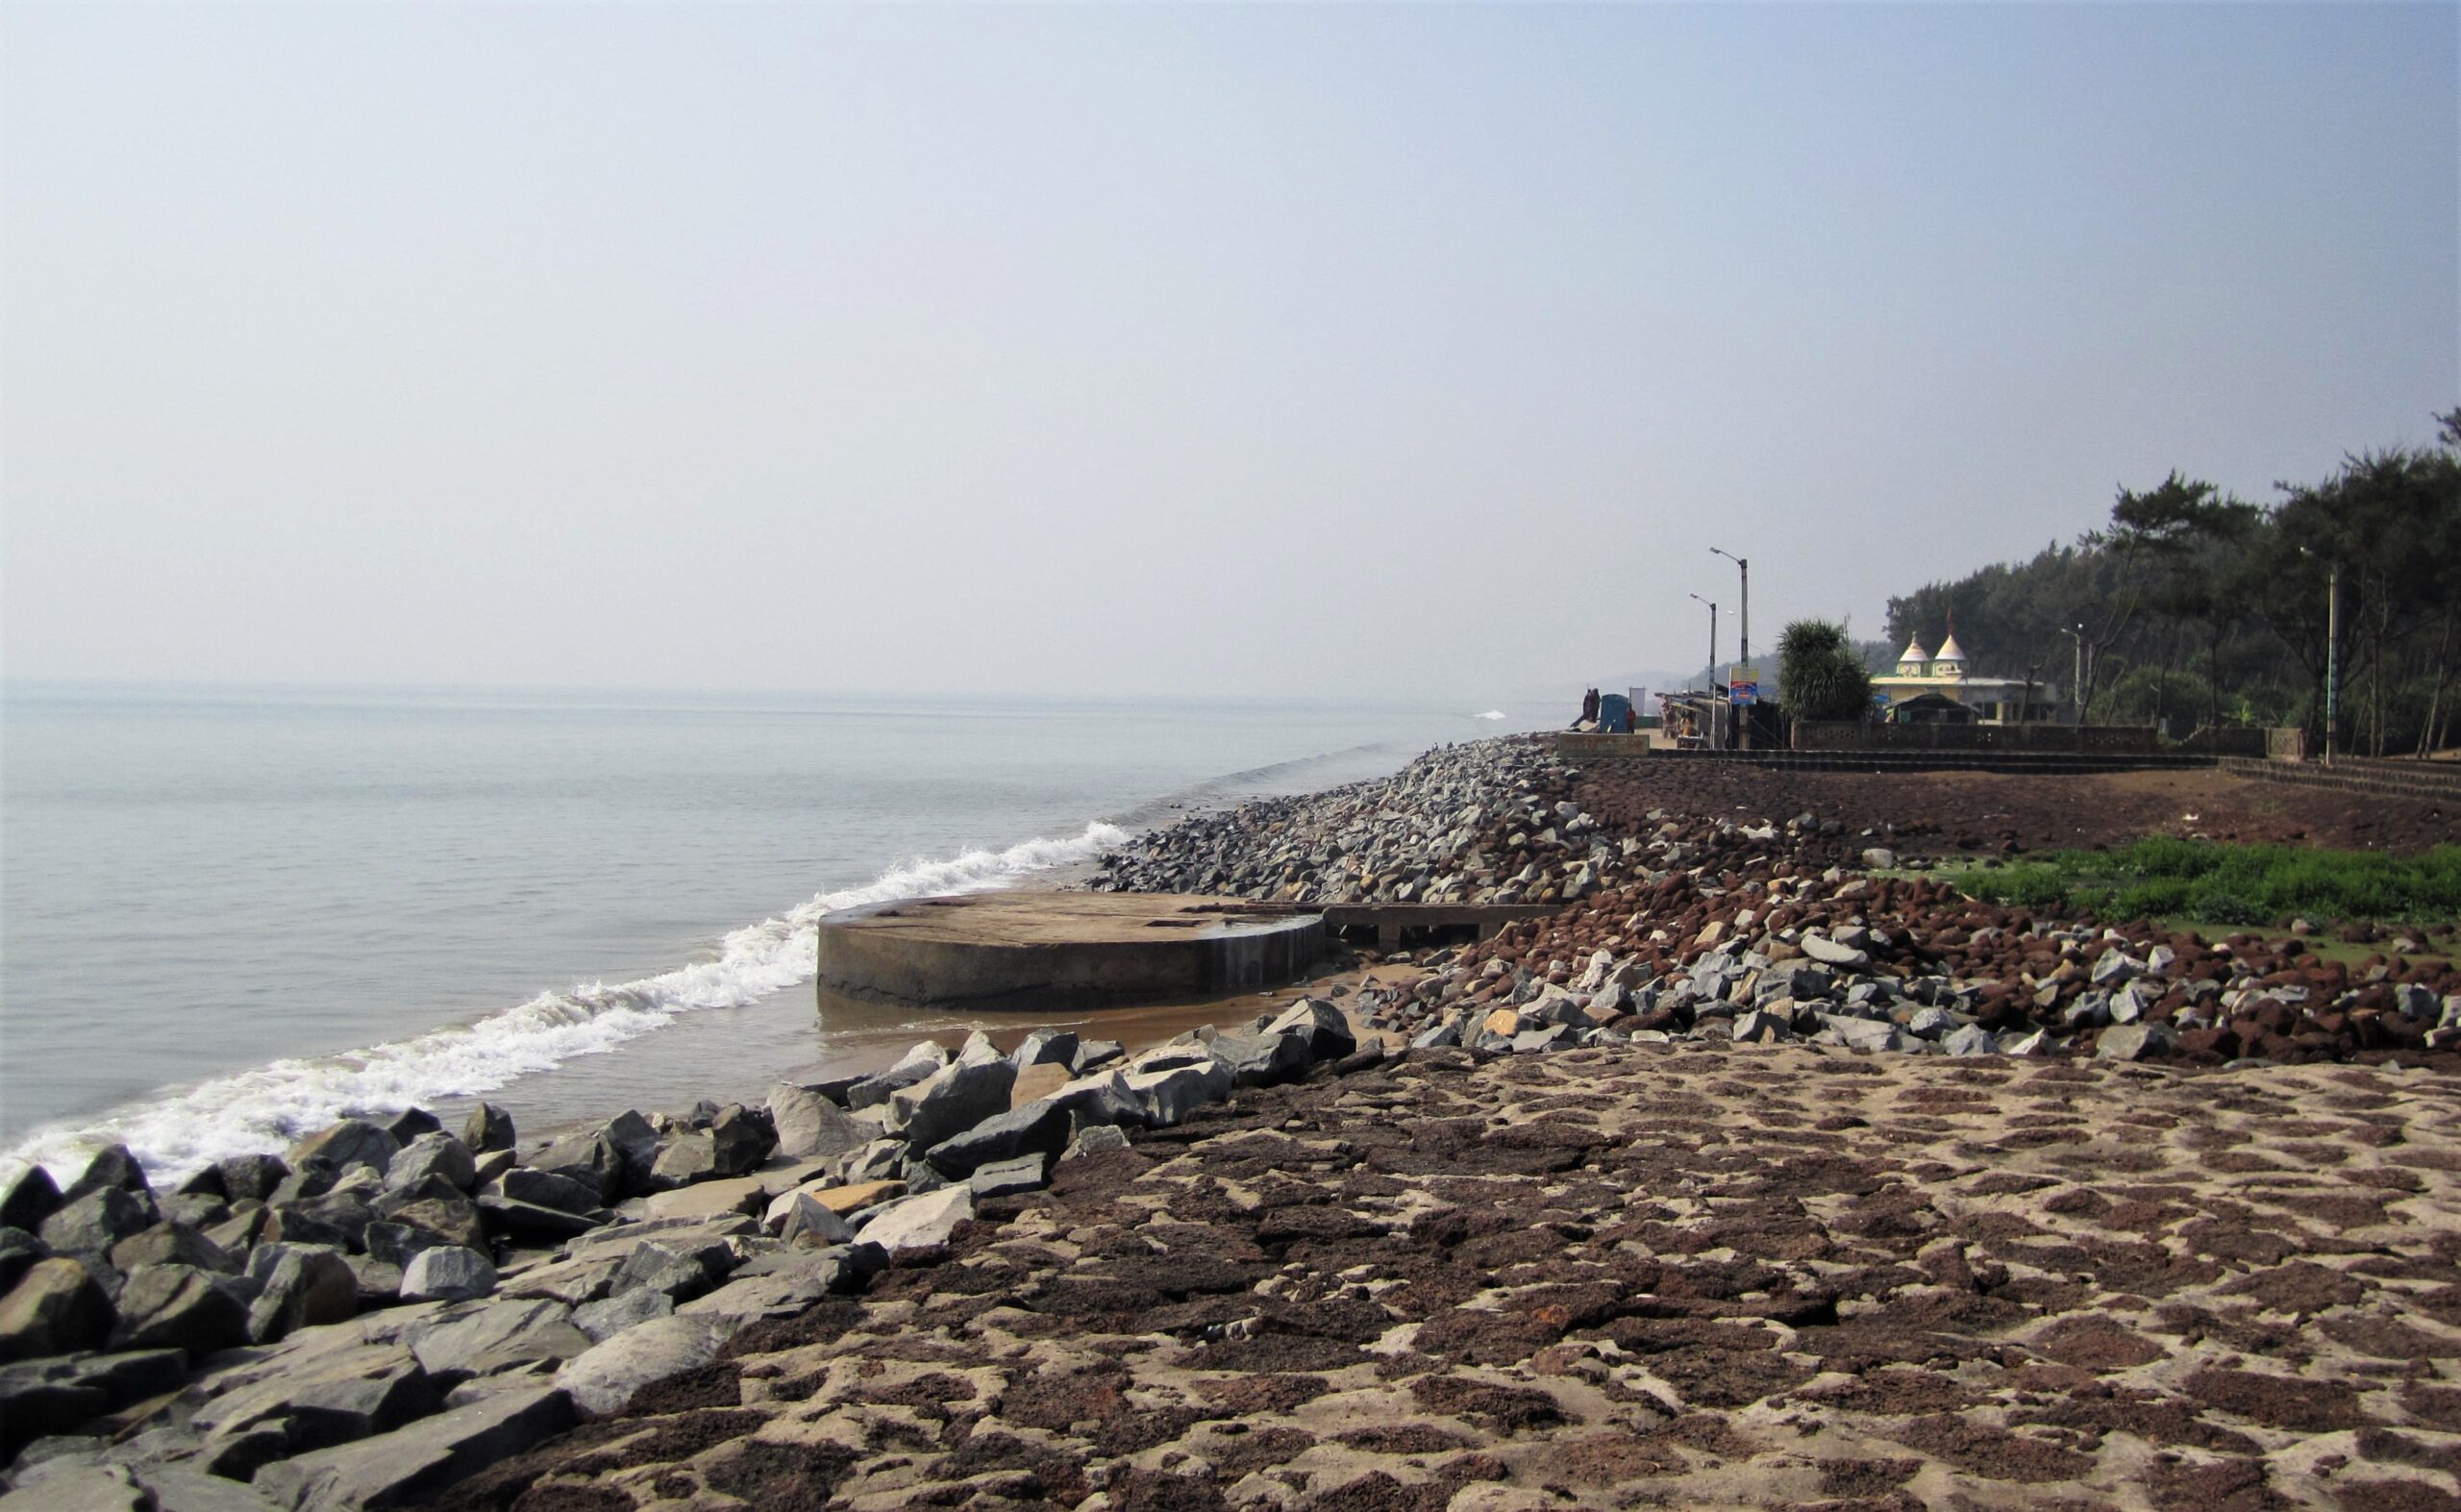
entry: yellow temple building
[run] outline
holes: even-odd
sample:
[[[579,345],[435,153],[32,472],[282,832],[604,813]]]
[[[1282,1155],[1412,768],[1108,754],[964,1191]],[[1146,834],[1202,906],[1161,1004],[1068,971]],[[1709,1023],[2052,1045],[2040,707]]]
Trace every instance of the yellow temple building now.
[[[1873,678],[1874,688],[1887,704],[1883,717],[1896,723],[2041,723],[2055,719],[2060,705],[2055,688],[2038,681],[2029,691],[2024,680],[1972,676],[1968,670],[1968,657],[1956,640],[1952,617],[1937,652],[1927,651],[1918,632],[1901,655],[1894,672]]]

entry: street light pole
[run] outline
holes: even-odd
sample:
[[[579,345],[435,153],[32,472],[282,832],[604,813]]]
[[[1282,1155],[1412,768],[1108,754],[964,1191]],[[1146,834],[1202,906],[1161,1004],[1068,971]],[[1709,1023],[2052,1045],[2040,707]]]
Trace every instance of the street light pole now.
[[[2325,679],[2324,764],[2331,765],[2335,751],[2335,734],[2338,717],[2338,604],[2339,563],[2337,558],[2328,562],[2327,638]],[[2297,548],[2302,558],[2312,558],[2314,551],[2305,545]]]
[[[1705,605],[1709,611],[1709,632],[1710,636],[1708,661],[1711,682],[1714,689],[1717,679],[1716,667],[1717,623],[1718,607],[1716,604],[1696,593],[1690,593],[1689,597]]]
[[[2059,627],[2059,632],[2070,635],[2074,644],[2075,657],[2072,683],[2072,697],[2077,701],[2077,725],[2082,726],[2085,721],[2085,711],[2083,702],[2083,626],[2081,622],[2073,628]]]
[[[2329,563],[2328,582],[2326,699],[2324,740],[2324,763],[2329,766],[2333,760],[2338,712],[2338,597],[2339,564],[2337,559]]]
[[[1710,547],[1713,553],[1735,562],[1738,566],[1741,578],[1741,598],[1739,649],[1738,661],[1747,666],[1751,663],[1749,646],[1749,560],[1718,548]]]

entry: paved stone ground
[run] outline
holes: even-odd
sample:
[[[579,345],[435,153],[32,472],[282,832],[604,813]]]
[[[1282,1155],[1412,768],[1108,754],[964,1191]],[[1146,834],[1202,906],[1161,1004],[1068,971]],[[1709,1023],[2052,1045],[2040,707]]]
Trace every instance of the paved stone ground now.
[[[881,1276],[870,1295],[753,1328],[719,1364],[648,1389],[628,1409],[457,1487],[444,1504],[597,1512],[634,1507],[1507,1508],[1554,1506],[2322,1508],[2394,1512],[2461,1503],[2461,1085],[2432,1071],[2324,1065],[2195,1075],[2141,1066],[1862,1055],[1799,1047],[1629,1047],[1489,1062],[1448,1051],[1239,1099],[1122,1151],[1064,1163],[1051,1192],[992,1205],[943,1252]]]

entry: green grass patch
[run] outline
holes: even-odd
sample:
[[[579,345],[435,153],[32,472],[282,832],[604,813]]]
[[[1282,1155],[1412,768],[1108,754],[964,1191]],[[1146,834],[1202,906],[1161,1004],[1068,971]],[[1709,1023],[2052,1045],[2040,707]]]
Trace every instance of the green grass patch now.
[[[2112,852],[2057,852],[2007,867],[1969,868],[1950,875],[1966,895],[1996,904],[2135,918],[2174,918],[2217,925],[2260,926],[2286,915],[2302,916],[2319,923],[2365,920],[2440,922],[2461,917],[2461,846],[2446,845],[2414,856],[2289,846],[2225,844],[2156,837]]]

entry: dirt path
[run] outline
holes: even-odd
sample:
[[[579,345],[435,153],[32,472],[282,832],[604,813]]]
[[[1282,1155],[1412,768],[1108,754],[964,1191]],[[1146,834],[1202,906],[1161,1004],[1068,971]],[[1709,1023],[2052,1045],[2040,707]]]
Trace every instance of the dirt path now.
[[[2254,781],[2210,769],[2071,776],[1968,773],[1879,774],[1777,770],[1728,762],[1649,761],[1598,761],[1585,770],[1579,792],[1584,807],[1633,824],[1653,807],[1676,813],[1779,818],[1808,810],[1856,831],[1891,827],[1925,854],[2111,847],[2154,834],[2411,852],[2461,841],[2461,816],[2428,801],[2371,797]]]

